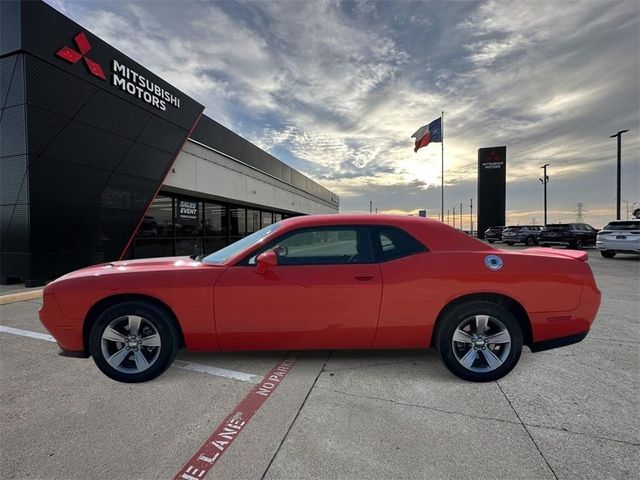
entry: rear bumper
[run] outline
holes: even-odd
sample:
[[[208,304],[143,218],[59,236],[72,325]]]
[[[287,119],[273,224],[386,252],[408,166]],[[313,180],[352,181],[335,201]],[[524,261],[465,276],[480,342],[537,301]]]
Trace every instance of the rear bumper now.
[[[549,245],[570,246],[570,242],[568,241],[559,240],[555,239],[551,239],[539,238],[538,241],[539,244]]]
[[[73,351],[65,350],[61,348],[61,349],[58,353],[59,355],[64,357],[81,358],[89,358],[90,354],[87,352],[83,350],[84,351]]]
[[[597,248],[602,251],[607,251],[619,253],[631,253],[640,254],[640,240],[636,241],[599,240],[595,243]]]
[[[570,345],[580,342],[586,337],[590,330],[580,333],[549,340],[537,342],[533,343],[530,347],[532,352],[538,352],[552,349]]]

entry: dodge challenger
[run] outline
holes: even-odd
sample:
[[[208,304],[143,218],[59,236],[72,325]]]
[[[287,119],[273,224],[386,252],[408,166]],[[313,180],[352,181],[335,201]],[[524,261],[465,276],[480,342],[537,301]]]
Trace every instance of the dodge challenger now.
[[[440,222],[422,218],[381,215],[316,215],[291,218],[269,226],[207,256],[160,258],[114,262],[92,266],[65,275],[46,285],[40,319],[67,356],[92,357],[102,373],[121,382],[145,382],[158,376],[170,366],[180,348],[197,351],[345,349],[435,349],[446,367],[461,379],[482,382],[501,378],[515,367],[524,345],[534,352],[579,342],[587,335],[600,304],[600,295],[585,252],[534,248],[518,251],[501,251]]]

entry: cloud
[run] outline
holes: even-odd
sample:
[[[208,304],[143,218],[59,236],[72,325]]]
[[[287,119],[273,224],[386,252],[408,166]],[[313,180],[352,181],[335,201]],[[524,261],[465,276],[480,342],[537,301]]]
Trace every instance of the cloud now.
[[[540,204],[539,165],[550,162],[554,193],[551,207],[558,211],[571,211],[578,200],[587,204],[594,223],[604,223],[607,209],[613,213],[612,165],[615,160],[615,145],[608,135],[622,128],[631,130],[624,138],[623,197],[640,199],[638,169],[640,145],[640,6],[634,1],[596,2],[517,1],[441,2],[427,13],[421,2],[241,2],[73,3],[51,0],[59,9],[206,106],[206,113],[341,195],[343,211],[368,210],[369,199],[384,209],[411,212],[423,207],[436,212],[440,209],[440,144],[434,144],[414,154],[410,134],[445,111],[445,198],[450,207],[475,196],[478,147],[508,145],[508,203],[511,215],[529,215]]]

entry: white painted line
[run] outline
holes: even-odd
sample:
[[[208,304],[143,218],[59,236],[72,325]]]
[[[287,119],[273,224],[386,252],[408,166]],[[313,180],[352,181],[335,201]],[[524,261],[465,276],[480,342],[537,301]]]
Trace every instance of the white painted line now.
[[[214,376],[233,379],[256,384],[259,380],[258,376],[252,374],[219,368],[197,363],[175,360],[173,366],[180,369],[202,373]],[[52,342],[56,341],[51,335],[25,330],[0,325],[0,332]]]
[[[197,363],[193,363],[179,360],[175,360],[173,365],[178,368],[208,374],[215,376],[235,379],[241,381],[257,384],[259,379],[257,375],[249,374],[241,372],[214,367]]]
[[[55,340],[51,335],[14,328],[0,325],[0,332],[38,339],[53,342],[55,342]]]

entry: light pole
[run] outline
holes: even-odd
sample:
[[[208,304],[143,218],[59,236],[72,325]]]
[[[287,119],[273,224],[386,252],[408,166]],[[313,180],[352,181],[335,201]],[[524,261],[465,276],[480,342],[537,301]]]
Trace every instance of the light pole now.
[[[453,210],[453,226],[455,229],[456,221],[456,208],[454,205]]]
[[[620,221],[621,193],[621,142],[622,134],[630,130],[623,130],[618,132],[615,134],[610,136],[610,138],[617,137],[617,184],[616,207],[616,219]]]
[[[473,199],[470,199],[470,230],[472,236],[473,234]]]
[[[546,164],[540,167],[541,168],[543,169],[543,178],[538,179],[542,182],[542,183],[544,187],[544,226],[548,225],[547,224],[547,185],[549,181],[549,177],[547,174],[547,167],[551,164]]]
[[[369,201],[370,205],[370,214],[372,213],[373,207],[372,208],[373,202],[371,201]]]

